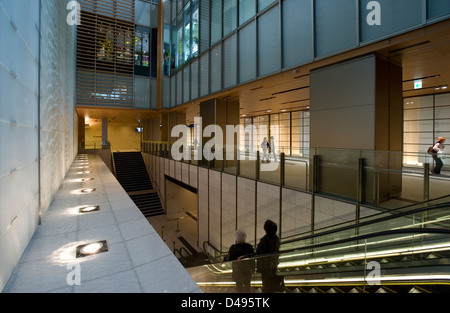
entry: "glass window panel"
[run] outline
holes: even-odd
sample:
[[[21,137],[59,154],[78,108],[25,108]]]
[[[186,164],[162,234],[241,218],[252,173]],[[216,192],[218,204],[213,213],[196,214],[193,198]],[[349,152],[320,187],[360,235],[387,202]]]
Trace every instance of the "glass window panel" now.
[[[427,0],[427,15],[428,19],[436,18],[447,14],[450,14],[450,1],[446,0]]]
[[[429,146],[435,142],[436,138],[442,136],[447,137],[450,133],[450,119],[447,118],[450,112],[449,94],[439,94],[437,95],[409,98],[404,99],[404,151],[410,153],[405,158],[404,162],[414,164],[427,161],[422,157]]]
[[[424,108],[422,109],[409,109],[404,111],[404,119],[405,121],[412,120],[433,119],[433,108]]]
[[[283,51],[283,67],[285,68],[309,61],[313,60],[313,39],[311,7],[313,3],[309,0],[284,0],[282,3],[283,43],[282,41]]]
[[[237,84],[237,80],[237,40],[237,36],[234,34],[224,41],[223,46],[223,61],[224,83],[224,88],[227,88]]]
[[[199,8],[197,3],[193,8],[192,19],[192,40],[191,53],[193,58],[197,57],[199,52]]]
[[[258,12],[259,12],[263,10],[272,3],[275,1],[273,0],[258,0]]]
[[[170,108],[171,104],[170,102],[171,100],[171,94],[170,90],[171,86],[171,78],[168,76],[164,76],[163,79],[163,102],[162,104],[163,108]],[[155,101],[155,105],[156,107],[156,103]]]
[[[176,4],[175,0],[170,0],[171,3],[172,1],[171,10],[171,22],[176,17],[178,12],[177,9],[177,2]]]
[[[446,137],[445,135],[441,135],[441,134],[450,132],[450,120],[448,119],[441,119],[435,121],[435,129],[436,137],[438,137],[442,136]]]
[[[200,57],[200,73],[199,71],[200,77],[200,96],[204,96],[208,94],[209,92],[209,54],[207,53]]]
[[[158,6],[154,4],[151,4],[150,11],[151,9],[150,20],[150,26],[153,28],[158,28]]]
[[[177,13],[181,11],[184,5],[183,0],[176,0],[177,2]]]
[[[417,132],[433,132],[434,126],[433,120],[418,120],[414,121],[405,121],[404,124],[404,133]]]
[[[176,41],[177,45],[176,50],[176,68],[180,67],[183,63],[183,35],[184,29],[182,21],[183,21],[183,17],[181,13],[177,18],[177,22]]]
[[[182,81],[182,71],[179,71],[176,75],[177,82],[176,95],[177,95],[176,100],[176,104],[178,105],[182,104],[182,92],[183,88]]]
[[[425,97],[420,97],[408,98],[404,99],[404,109],[423,108],[429,107],[432,108],[433,106],[433,96],[423,96]]]
[[[171,42],[169,41],[170,37],[170,26],[166,24],[164,26],[164,32],[163,61],[163,74],[166,75],[170,75],[170,70],[171,50]]]
[[[439,94],[435,96],[435,104],[437,107],[440,106],[450,106],[450,93],[445,93],[447,94]]]
[[[211,64],[210,68],[211,74],[210,81],[211,79],[211,93],[213,93],[220,90],[221,88],[221,62],[222,58],[221,54],[221,45],[219,45],[212,49],[210,54]]]
[[[244,28],[240,30],[239,35],[239,82],[245,82],[256,78],[256,53],[255,49],[256,45],[256,23],[252,22]]]
[[[283,152],[284,153],[288,156],[290,155],[290,113],[282,113],[280,114],[279,125],[279,131],[280,135],[278,140],[279,142],[279,153]]]
[[[258,18],[258,73],[260,77],[281,70],[281,59],[280,38],[279,15],[279,6],[276,6]]]
[[[209,48],[210,44],[210,1],[208,0],[200,0],[200,52],[202,52]]]
[[[316,45],[316,56],[324,56],[355,46],[357,42],[356,31],[356,25],[357,15],[355,1],[351,0],[330,1],[328,0],[315,0],[315,23]]]
[[[190,75],[190,68],[191,67],[187,66],[183,69],[183,102],[188,102],[190,99],[190,80],[191,82]]]
[[[164,1],[163,4],[163,17],[164,23],[169,24],[172,22],[171,13],[172,15],[171,1]]]
[[[150,3],[144,2],[139,0],[135,0],[135,24],[150,27]]]
[[[445,107],[443,106],[436,106],[435,111],[435,118],[436,120],[445,119],[449,117],[450,117],[450,106]]]
[[[379,0],[381,16],[380,25],[369,25],[367,20],[369,14],[375,9],[369,10],[367,9],[367,5],[372,0],[360,0],[360,13],[361,19],[360,23],[361,27],[361,40],[362,42],[375,39],[407,28],[422,23],[422,0],[397,0],[393,1],[389,0]]]
[[[222,38],[222,0],[211,0],[211,46]]]
[[[183,60],[185,64],[190,59],[191,55],[190,56],[191,50],[191,23],[190,6],[186,6],[186,8],[184,11],[184,37],[183,44],[184,58]]]
[[[177,52],[178,54],[177,32],[177,27],[176,22],[175,20],[171,27],[171,48],[170,65],[171,71],[173,71],[178,67],[177,63],[178,57]]]
[[[176,77],[178,76],[174,75],[172,75],[170,81],[171,86],[170,99],[170,106],[172,107],[176,106]]]
[[[242,25],[256,14],[256,9],[255,4],[256,6],[256,0],[239,0],[239,25]]]
[[[199,78],[198,72],[199,62],[200,61],[196,60],[191,64],[191,98],[194,99],[198,98],[198,94]]]
[[[150,29],[146,27],[136,26],[135,31],[135,49],[134,56],[135,54],[134,60],[135,59],[134,63],[135,67],[135,75],[146,76],[150,76]]]
[[[224,37],[230,33],[232,31],[236,29],[237,25],[237,0],[226,0],[228,1],[224,1],[223,18],[223,28],[224,26],[223,33]]]

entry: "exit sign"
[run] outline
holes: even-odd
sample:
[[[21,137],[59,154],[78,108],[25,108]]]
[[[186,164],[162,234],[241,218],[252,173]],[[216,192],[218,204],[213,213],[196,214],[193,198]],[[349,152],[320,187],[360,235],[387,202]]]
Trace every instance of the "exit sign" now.
[[[415,81],[414,82],[414,89],[422,89],[423,83],[422,85],[422,80],[417,80]]]

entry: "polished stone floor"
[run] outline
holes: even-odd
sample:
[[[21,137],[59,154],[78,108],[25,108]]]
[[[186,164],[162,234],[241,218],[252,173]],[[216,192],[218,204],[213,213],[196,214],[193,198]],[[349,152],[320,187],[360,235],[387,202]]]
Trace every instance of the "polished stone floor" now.
[[[158,233],[137,208],[99,157],[92,155],[78,155],[42,220],[42,224],[38,228],[3,291],[5,293],[45,293],[49,292],[64,293],[191,293],[202,291],[161,238]],[[107,251],[97,254],[77,258],[77,247],[102,240]],[[79,213],[79,209],[87,205],[98,205],[101,210],[88,213]],[[92,193],[81,192],[82,188],[96,188]],[[82,173],[86,165],[91,173]],[[81,181],[82,178],[93,178],[93,180]]]

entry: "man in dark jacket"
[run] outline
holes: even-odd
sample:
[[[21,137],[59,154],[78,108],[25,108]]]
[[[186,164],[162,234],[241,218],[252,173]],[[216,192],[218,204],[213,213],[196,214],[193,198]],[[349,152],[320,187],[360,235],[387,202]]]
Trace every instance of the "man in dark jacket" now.
[[[268,256],[262,256],[257,259],[257,271],[261,274],[263,285],[263,293],[272,293],[280,290],[281,281],[280,277],[276,275],[277,268],[278,264],[278,254]],[[276,223],[270,220],[267,220],[264,225],[264,229],[266,233],[266,235],[260,239],[260,241],[257,247],[256,254],[258,255],[274,253],[278,253],[280,246],[280,240],[277,234],[277,227]]]

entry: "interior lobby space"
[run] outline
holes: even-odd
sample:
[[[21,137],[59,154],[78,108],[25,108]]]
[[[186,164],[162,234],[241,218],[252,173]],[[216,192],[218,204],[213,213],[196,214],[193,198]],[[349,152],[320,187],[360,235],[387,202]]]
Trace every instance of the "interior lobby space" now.
[[[450,133],[450,0],[95,0],[0,0],[0,290],[4,293],[235,293],[234,269],[240,264],[237,260],[222,262],[236,241],[236,230],[245,232],[247,241],[255,251],[265,234],[264,223],[269,220],[277,224],[275,250],[240,257],[262,264],[274,254],[279,261],[271,273],[282,283],[276,293],[343,292],[449,292],[450,278],[450,159],[447,144]],[[255,269],[251,276],[251,293],[266,291],[265,274]],[[367,275],[367,263],[380,265],[379,280]]]

